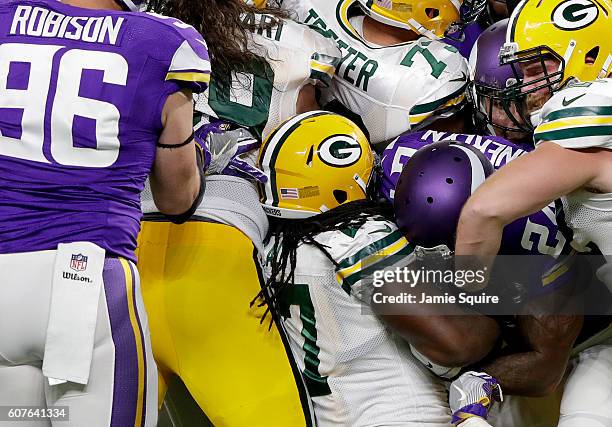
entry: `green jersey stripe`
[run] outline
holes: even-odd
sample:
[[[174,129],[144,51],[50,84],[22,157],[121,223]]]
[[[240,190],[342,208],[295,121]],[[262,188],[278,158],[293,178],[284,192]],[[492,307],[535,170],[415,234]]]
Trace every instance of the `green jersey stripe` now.
[[[606,107],[590,106],[588,107],[575,107],[554,111],[546,115],[544,119],[543,123],[548,123],[562,118],[566,118],[588,116],[605,116],[607,115],[612,116],[612,107]]]
[[[398,230],[395,231],[363,248],[356,253],[342,260],[337,267],[337,271],[347,268],[355,264],[365,258],[380,251],[395,242],[403,238],[403,234]]]
[[[414,115],[422,114],[435,111],[438,108],[442,106],[449,101],[461,95],[466,89],[467,83],[456,91],[438,100],[433,101],[428,103],[417,105],[411,109],[409,114]]]
[[[372,274],[377,270],[381,270],[397,263],[399,258],[407,256],[413,252],[414,248],[413,244],[409,244],[394,254],[383,257],[382,256],[380,261],[369,266],[364,269],[359,270],[343,279],[342,288],[347,294],[351,295],[351,288],[359,281]]]
[[[537,131],[534,135],[535,142],[550,141],[554,141],[577,138],[593,136],[603,136],[608,135],[612,136],[612,125],[604,125],[600,126],[589,126],[573,128],[567,128],[559,130],[538,133]]]

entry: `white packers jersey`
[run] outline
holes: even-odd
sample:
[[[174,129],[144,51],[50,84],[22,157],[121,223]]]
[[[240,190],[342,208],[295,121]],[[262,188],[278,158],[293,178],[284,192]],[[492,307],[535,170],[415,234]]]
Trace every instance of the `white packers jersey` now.
[[[359,7],[356,0],[282,0],[281,8],[297,15],[297,19],[335,40],[342,53],[342,59],[336,71],[336,76],[330,89],[323,92],[323,100],[338,99],[345,107],[360,115],[370,135],[371,142],[375,144],[390,140],[407,131],[425,125],[434,113],[462,102],[467,84],[468,69],[466,61],[454,47],[438,41],[422,38],[415,41],[392,46],[376,46],[365,41],[349,21],[349,16]]]
[[[196,99],[196,110],[211,116],[226,119],[254,130],[264,138],[281,123],[296,114],[296,104],[300,90],[306,85],[311,84],[324,87],[329,85],[340,57],[340,51],[331,40],[327,39],[305,25],[285,19],[279,25],[269,28],[274,19],[267,15],[245,14],[242,20],[249,25],[254,24],[260,28],[253,33],[248,48],[266,61],[259,64],[252,64],[250,73],[233,73],[231,86],[222,87],[216,82],[219,78],[214,71],[209,89]]]
[[[359,292],[365,275],[390,263],[405,264],[411,259],[412,248],[393,223],[383,220],[370,219],[358,229],[324,232],[314,238],[323,245],[338,264],[338,269],[315,245],[303,244],[298,247],[294,284],[289,286],[279,299],[278,306],[284,327],[288,334],[291,348],[303,376],[312,401],[318,426],[367,426],[440,427],[449,425],[450,417],[443,383],[426,369],[411,353],[406,342],[391,333],[379,319],[360,301]],[[272,257],[273,245],[273,241],[266,246],[268,257]],[[266,275],[270,275],[270,265],[266,266]]]
[[[612,79],[602,79],[592,82],[571,84],[565,89],[556,93],[542,108],[542,120],[535,130],[534,138],[537,144],[548,140],[566,148],[597,148],[612,149]],[[590,192],[581,188],[561,199],[566,223],[573,231],[572,245],[579,250],[585,250],[588,244],[595,244],[608,260],[607,270],[611,270],[612,252],[612,193],[604,194]],[[612,289],[612,271],[608,272],[601,278],[603,270],[597,273],[603,281]]]

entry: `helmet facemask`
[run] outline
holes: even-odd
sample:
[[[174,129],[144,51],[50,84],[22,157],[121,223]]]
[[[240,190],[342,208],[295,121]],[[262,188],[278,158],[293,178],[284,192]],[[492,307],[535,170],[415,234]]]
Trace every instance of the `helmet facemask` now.
[[[516,43],[506,43],[500,53],[500,65],[510,65],[517,82],[506,92],[509,99],[522,106],[519,110],[520,119],[524,120],[530,132],[533,132],[534,127],[538,124],[540,111],[545,102],[557,91],[564,87],[569,79],[565,80],[565,59],[548,47],[544,45],[516,52]]]
[[[488,133],[496,135],[506,132],[526,133],[531,134],[533,130],[527,110],[526,103],[526,97],[519,92],[516,88],[519,84],[520,80],[515,83],[511,82],[511,86],[503,89],[480,82],[471,82],[470,96],[474,105],[474,121],[479,130]],[[501,109],[512,123],[511,125],[502,123],[496,120],[496,115],[494,108]]]

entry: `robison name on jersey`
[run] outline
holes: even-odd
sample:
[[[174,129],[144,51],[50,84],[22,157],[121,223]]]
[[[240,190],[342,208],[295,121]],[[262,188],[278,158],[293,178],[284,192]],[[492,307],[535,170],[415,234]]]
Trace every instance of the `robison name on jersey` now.
[[[331,40],[327,39],[305,25],[288,20],[282,20],[276,25],[272,26],[276,18],[261,14],[244,14],[243,21],[247,24],[257,27],[249,41],[248,48],[264,60],[258,64],[250,64],[250,72],[233,73],[231,85],[222,86],[215,82],[221,77],[215,75],[213,69],[213,76],[209,90],[197,99],[196,110],[210,116],[226,119],[254,130],[264,138],[283,121],[297,114],[296,106],[300,90],[306,85],[325,87],[329,86],[340,58],[340,51]]]
[[[365,275],[393,263],[401,265],[410,261],[412,248],[393,223],[381,219],[370,219],[362,227],[321,233],[314,238],[324,246],[338,264],[338,269],[315,245],[303,244],[298,247],[294,284],[284,293],[278,306],[291,346],[314,406],[318,426],[332,426],[398,425],[412,427],[427,425],[437,427],[447,426],[450,420],[444,387],[410,352],[408,346],[401,338],[394,336],[376,316],[368,314],[366,305],[360,302],[368,292]],[[267,256],[272,257],[273,241],[266,248]],[[265,272],[269,276],[271,268],[268,264]]]
[[[154,160],[155,146],[161,132],[161,113],[167,97],[183,88],[198,92],[205,89],[210,78],[210,64],[205,42],[195,29],[175,19],[147,14],[76,8],[55,0],[10,1],[0,3],[0,79],[0,253],[23,252],[55,249],[60,242],[91,241],[104,248],[109,254],[133,259],[141,216],[139,197]]]
[[[467,80],[467,63],[456,48],[439,41],[422,38],[415,41],[392,46],[376,46],[364,40],[352,22],[353,15],[362,13],[356,0],[282,0],[281,7],[289,12],[297,15],[297,19],[316,29],[335,41],[343,55],[336,71],[336,76],[330,89],[323,92],[323,101],[337,99],[347,108],[360,115],[370,135],[370,140],[374,144],[390,140],[402,133],[426,124],[435,113],[463,102]]]

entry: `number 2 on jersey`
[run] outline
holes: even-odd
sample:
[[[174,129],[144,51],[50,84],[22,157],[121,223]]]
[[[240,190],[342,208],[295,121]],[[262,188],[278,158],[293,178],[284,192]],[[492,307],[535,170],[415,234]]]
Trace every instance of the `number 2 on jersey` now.
[[[51,163],[43,151],[45,132],[50,132],[47,137],[50,141],[50,155],[56,163],[67,166],[95,167],[99,168],[111,166],[118,160],[120,143],[118,138],[120,113],[116,106],[110,103],[79,96],[83,69],[103,71],[103,82],[123,86],[127,84],[128,62],[118,53],[74,49],[64,50],[64,46],[5,43],[0,46],[0,110],[9,109],[21,113],[21,134],[19,138],[3,135],[0,128],[0,155],[44,163]],[[96,120],[95,135],[96,148],[75,147],[72,127],[76,116]],[[17,67],[21,67],[18,77],[27,76],[27,79],[13,79],[12,72]],[[54,62],[59,58],[58,65],[54,68]],[[24,67],[29,71],[23,73]]]

